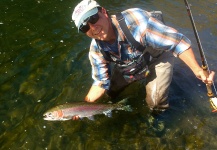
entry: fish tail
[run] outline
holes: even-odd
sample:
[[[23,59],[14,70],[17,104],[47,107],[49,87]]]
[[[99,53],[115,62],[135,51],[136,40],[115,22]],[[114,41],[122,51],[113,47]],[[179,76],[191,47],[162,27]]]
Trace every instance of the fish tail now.
[[[133,111],[130,105],[127,105],[128,99],[128,98],[126,98],[122,100],[117,103],[118,107],[118,108],[116,109],[121,110],[132,112]]]
[[[118,102],[117,104],[124,105],[126,105],[128,101],[128,98],[124,98],[124,99]]]
[[[125,105],[127,106],[123,106],[122,109],[123,110],[131,112],[133,111],[130,105]]]

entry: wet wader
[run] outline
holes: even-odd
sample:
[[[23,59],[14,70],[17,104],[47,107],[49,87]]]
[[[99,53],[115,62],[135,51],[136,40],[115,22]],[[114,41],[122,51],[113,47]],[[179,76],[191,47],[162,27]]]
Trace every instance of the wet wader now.
[[[169,107],[167,101],[169,86],[171,82],[173,71],[173,61],[174,57],[172,56],[171,52],[167,52],[157,51],[154,55],[153,53],[153,49],[149,49],[145,47],[135,40],[130,32],[127,27],[124,19],[121,13],[116,15],[116,17],[120,26],[126,37],[128,42],[136,49],[143,53],[140,58],[133,63],[124,66],[124,62],[120,61],[113,61],[109,53],[102,50],[101,51],[106,60],[110,61],[115,63],[112,74],[110,82],[110,87],[107,93],[110,97],[114,98],[131,83],[142,79],[146,78],[146,101],[150,109],[165,109]],[[161,12],[152,12],[152,16],[163,22],[163,18]],[[131,72],[128,71],[135,66],[138,69]],[[151,62],[149,62],[150,58],[150,53],[152,57]]]

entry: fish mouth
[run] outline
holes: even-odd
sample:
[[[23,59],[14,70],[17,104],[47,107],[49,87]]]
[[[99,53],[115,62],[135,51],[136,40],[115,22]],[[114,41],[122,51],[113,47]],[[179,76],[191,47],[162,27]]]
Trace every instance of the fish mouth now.
[[[42,118],[45,120],[51,121],[50,120],[52,119],[46,118]]]
[[[43,119],[46,120],[50,120],[52,118],[50,118],[45,114],[43,114]]]
[[[44,116],[43,119],[47,121],[55,121],[58,120],[50,117]]]

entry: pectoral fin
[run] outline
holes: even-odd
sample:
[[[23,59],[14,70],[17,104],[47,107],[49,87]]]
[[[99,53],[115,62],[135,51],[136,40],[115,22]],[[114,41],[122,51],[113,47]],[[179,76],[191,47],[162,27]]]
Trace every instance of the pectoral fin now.
[[[110,110],[102,112],[107,116],[110,117],[112,117],[112,111]]]
[[[95,121],[94,116],[89,116],[88,119],[94,121],[94,119]]]

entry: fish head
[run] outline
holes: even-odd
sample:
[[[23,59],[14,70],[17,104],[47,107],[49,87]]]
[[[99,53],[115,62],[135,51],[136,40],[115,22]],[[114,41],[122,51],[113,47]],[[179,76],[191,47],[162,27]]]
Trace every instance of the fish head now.
[[[60,110],[52,110],[45,112],[43,115],[44,119],[43,117],[44,120],[52,121],[65,120],[70,120],[68,118],[64,118],[63,115],[62,111]]]
[[[58,112],[56,111],[51,111],[53,112],[49,111],[43,114],[43,116],[44,118],[42,119],[51,121],[54,120],[52,121],[59,120]]]

